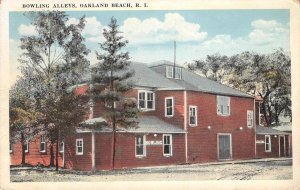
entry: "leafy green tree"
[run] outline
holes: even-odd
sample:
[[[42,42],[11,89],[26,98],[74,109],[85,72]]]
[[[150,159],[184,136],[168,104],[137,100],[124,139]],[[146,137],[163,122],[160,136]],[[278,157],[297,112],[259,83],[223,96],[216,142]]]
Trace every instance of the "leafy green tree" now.
[[[226,70],[225,69],[226,63],[227,65],[228,57],[226,56],[222,56],[219,54],[215,54],[211,55],[207,55],[205,60],[196,60],[192,63],[188,65],[189,69],[196,71],[199,71],[201,75],[205,76],[205,77],[215,81],[221,82],[224,80],[223,78]]]
[[[273,123],[279,123],[279,118],[281,114],[291,118],[291,63],[290,56],[285,53],[283,49],[278,49],[272,53],[264,55],[253,52],[245,52],[231,56],[227,59],[219,59],[220,61],[219,67],[213,67],[219,70],[223,70],[222,77],[218,77],[214,74],[211,77],[210,73],[214,73],[210,66],[211,62],[207,61],[206,62],[199,60],[189,65],[189,68],[195,71],[199,71],[206,77],[220,82],[250,94],[259,96],[262,100],[261,108],[266,126],[269,126]],[[222,58],[226,56],[218,56]],[[217,79],[221,78],[221,80]]]
[[[35,102],[31,95],[30,90],[31,85],[29,80],[21,78],[15,84],[9,91],[9,115],[10,115],[9,119],[10,139],[10,144],[15,142],[20,141],[22,146],[22,159],[21,164],[24,165],[26,164],[25,155],[25,149],[26,143],[30,141],[39,131],[39,125],[38,127],[39,121],[43,120],[43,115],[37,111],[36,107],[34,106]]]
[[[71,129],[66,130],[62,130],[62,128],[70,126],[61,124],[70,122],[74,124],[72,130],[75,131],[76,124],[71,121],[78,121],[78,117],[75,111],[78,111],[77,108],[82,108],[81,104],[72,104],[74,107],[68,111],[70,112],[70,117],[65,117],[65,121],[62,122],[63,118],[57,119],[58,114],[64,114],[65,110],[60,113],[54,111],[61,105],[65,105],[64,101],[69,102],[69,99],[77,100],[73,93],[68,92],[68,87],[78,84],[89,66],[89,62],[86,58],[89,52],[84,43],[84,39],[81,34],[85,26],[85,17],[80,18],[78,24],[67,24],[68,17],[64,12],[56,11],[47,11],[43,12],[31,12],[26,14],[37,32],[36,36],[25,36],[21,38],[21,48],[24,52],[19,60],[22,64],[21,68],[22,76],[30,78],[34,78],[34,87],[31,91],[35,98],[39,111],[45,115],[45,117],[41,124],[44,126],[44,130],[48,136],[48,138],[51,142],[50,145],[51,155],[50,162],[52,166],[54,162],[53,149],[54,143],[58,144],[60,136],[64,136],[66,132],[71,132]],[[58,146],[56,146],[56,155],[58,155]],[[56,163],[59,161],[56,156]]]
[[[134,72],[129,68],[130,64],[128,51],[124,53],[119,51],[129,42],[127,40],[123,40],[123,37],[119,35],[117,21],[115,18],[111,18],[110,24],[108,25],[109,29],[104,29],[103,34],[105,38],[105,42],[99,44],[103,52],[100,53],[96,52],[99,62],[93,70],[94,75],[92,83],[93,85],[93,89],[91,89],[91,95],[95,102],[98,100],[109,106],[107,106],[107,112],[102,116],[111,124],[113,131],[112,136],[112,168],[114,168],[116,136],[116,131],[117,127],[137,127],[137,112],[138,112],[135,101],[125,96],[124,93],[133,88],[133,84],[130,82],[129,78],[133,76]]]

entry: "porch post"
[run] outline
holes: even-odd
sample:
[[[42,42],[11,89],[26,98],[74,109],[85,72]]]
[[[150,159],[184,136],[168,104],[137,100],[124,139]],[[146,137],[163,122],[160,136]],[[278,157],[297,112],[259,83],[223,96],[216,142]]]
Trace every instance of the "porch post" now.
[[[96,170],[95,163],[95,134],[93,131],[91,134],[92,139],[91,137],[92,143],[92,171],[95,171]]]
[[[188,139],[187,134],[188,136],[187,131],[188,131],[187,128],[187,119],[188,115],[187,115],[188,113],[187,108],[188,110],[187,105],[187,91],[184,91],[184,129],[186,133],[185,134],[185,162],[188,163],[188,141],[187,137]]]

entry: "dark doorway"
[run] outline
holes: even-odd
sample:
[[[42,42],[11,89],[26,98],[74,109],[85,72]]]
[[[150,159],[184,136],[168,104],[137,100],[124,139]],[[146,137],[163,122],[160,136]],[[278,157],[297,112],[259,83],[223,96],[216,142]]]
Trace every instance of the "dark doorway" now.
[[[230,159],[232,158],[231,153],[232,155],[231,144],[231,135],[229,134],[218,134],[218,142],[219,140],[218,144],[219,148],[218,153],[219,155],[218,156],[220,160],[225,160]]]
[[[285,157],[285,137],[283,136],[279,136],[279,145],[280,153],[280,157]]]

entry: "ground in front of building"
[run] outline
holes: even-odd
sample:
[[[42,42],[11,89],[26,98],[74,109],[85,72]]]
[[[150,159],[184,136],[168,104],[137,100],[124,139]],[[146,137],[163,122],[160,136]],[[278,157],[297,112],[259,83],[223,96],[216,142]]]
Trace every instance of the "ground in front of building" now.
[[[292,159],[275,160],[248,162],[237,162],[218,164],[201,164],[183,165],[169,166],[153,167],[129,169],[109,171],[99,171],[94,174],[62,170],[59,174],[50,169],[29,169],[23,170],[19,168],[15,168],[11,169],[11,182],[38,182],[77,181],[89,181],[93,182],[102,181],[132,181],[155,180],[163,181],[194,180],[292,180]]]

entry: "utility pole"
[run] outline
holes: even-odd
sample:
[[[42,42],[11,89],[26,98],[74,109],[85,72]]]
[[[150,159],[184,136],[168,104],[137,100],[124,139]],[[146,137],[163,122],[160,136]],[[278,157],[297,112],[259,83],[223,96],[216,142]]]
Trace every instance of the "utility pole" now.
[[[174,60],[173,73],[173,77],[175,80],[175,74],[176,60],[176,41],[174,41]]]

